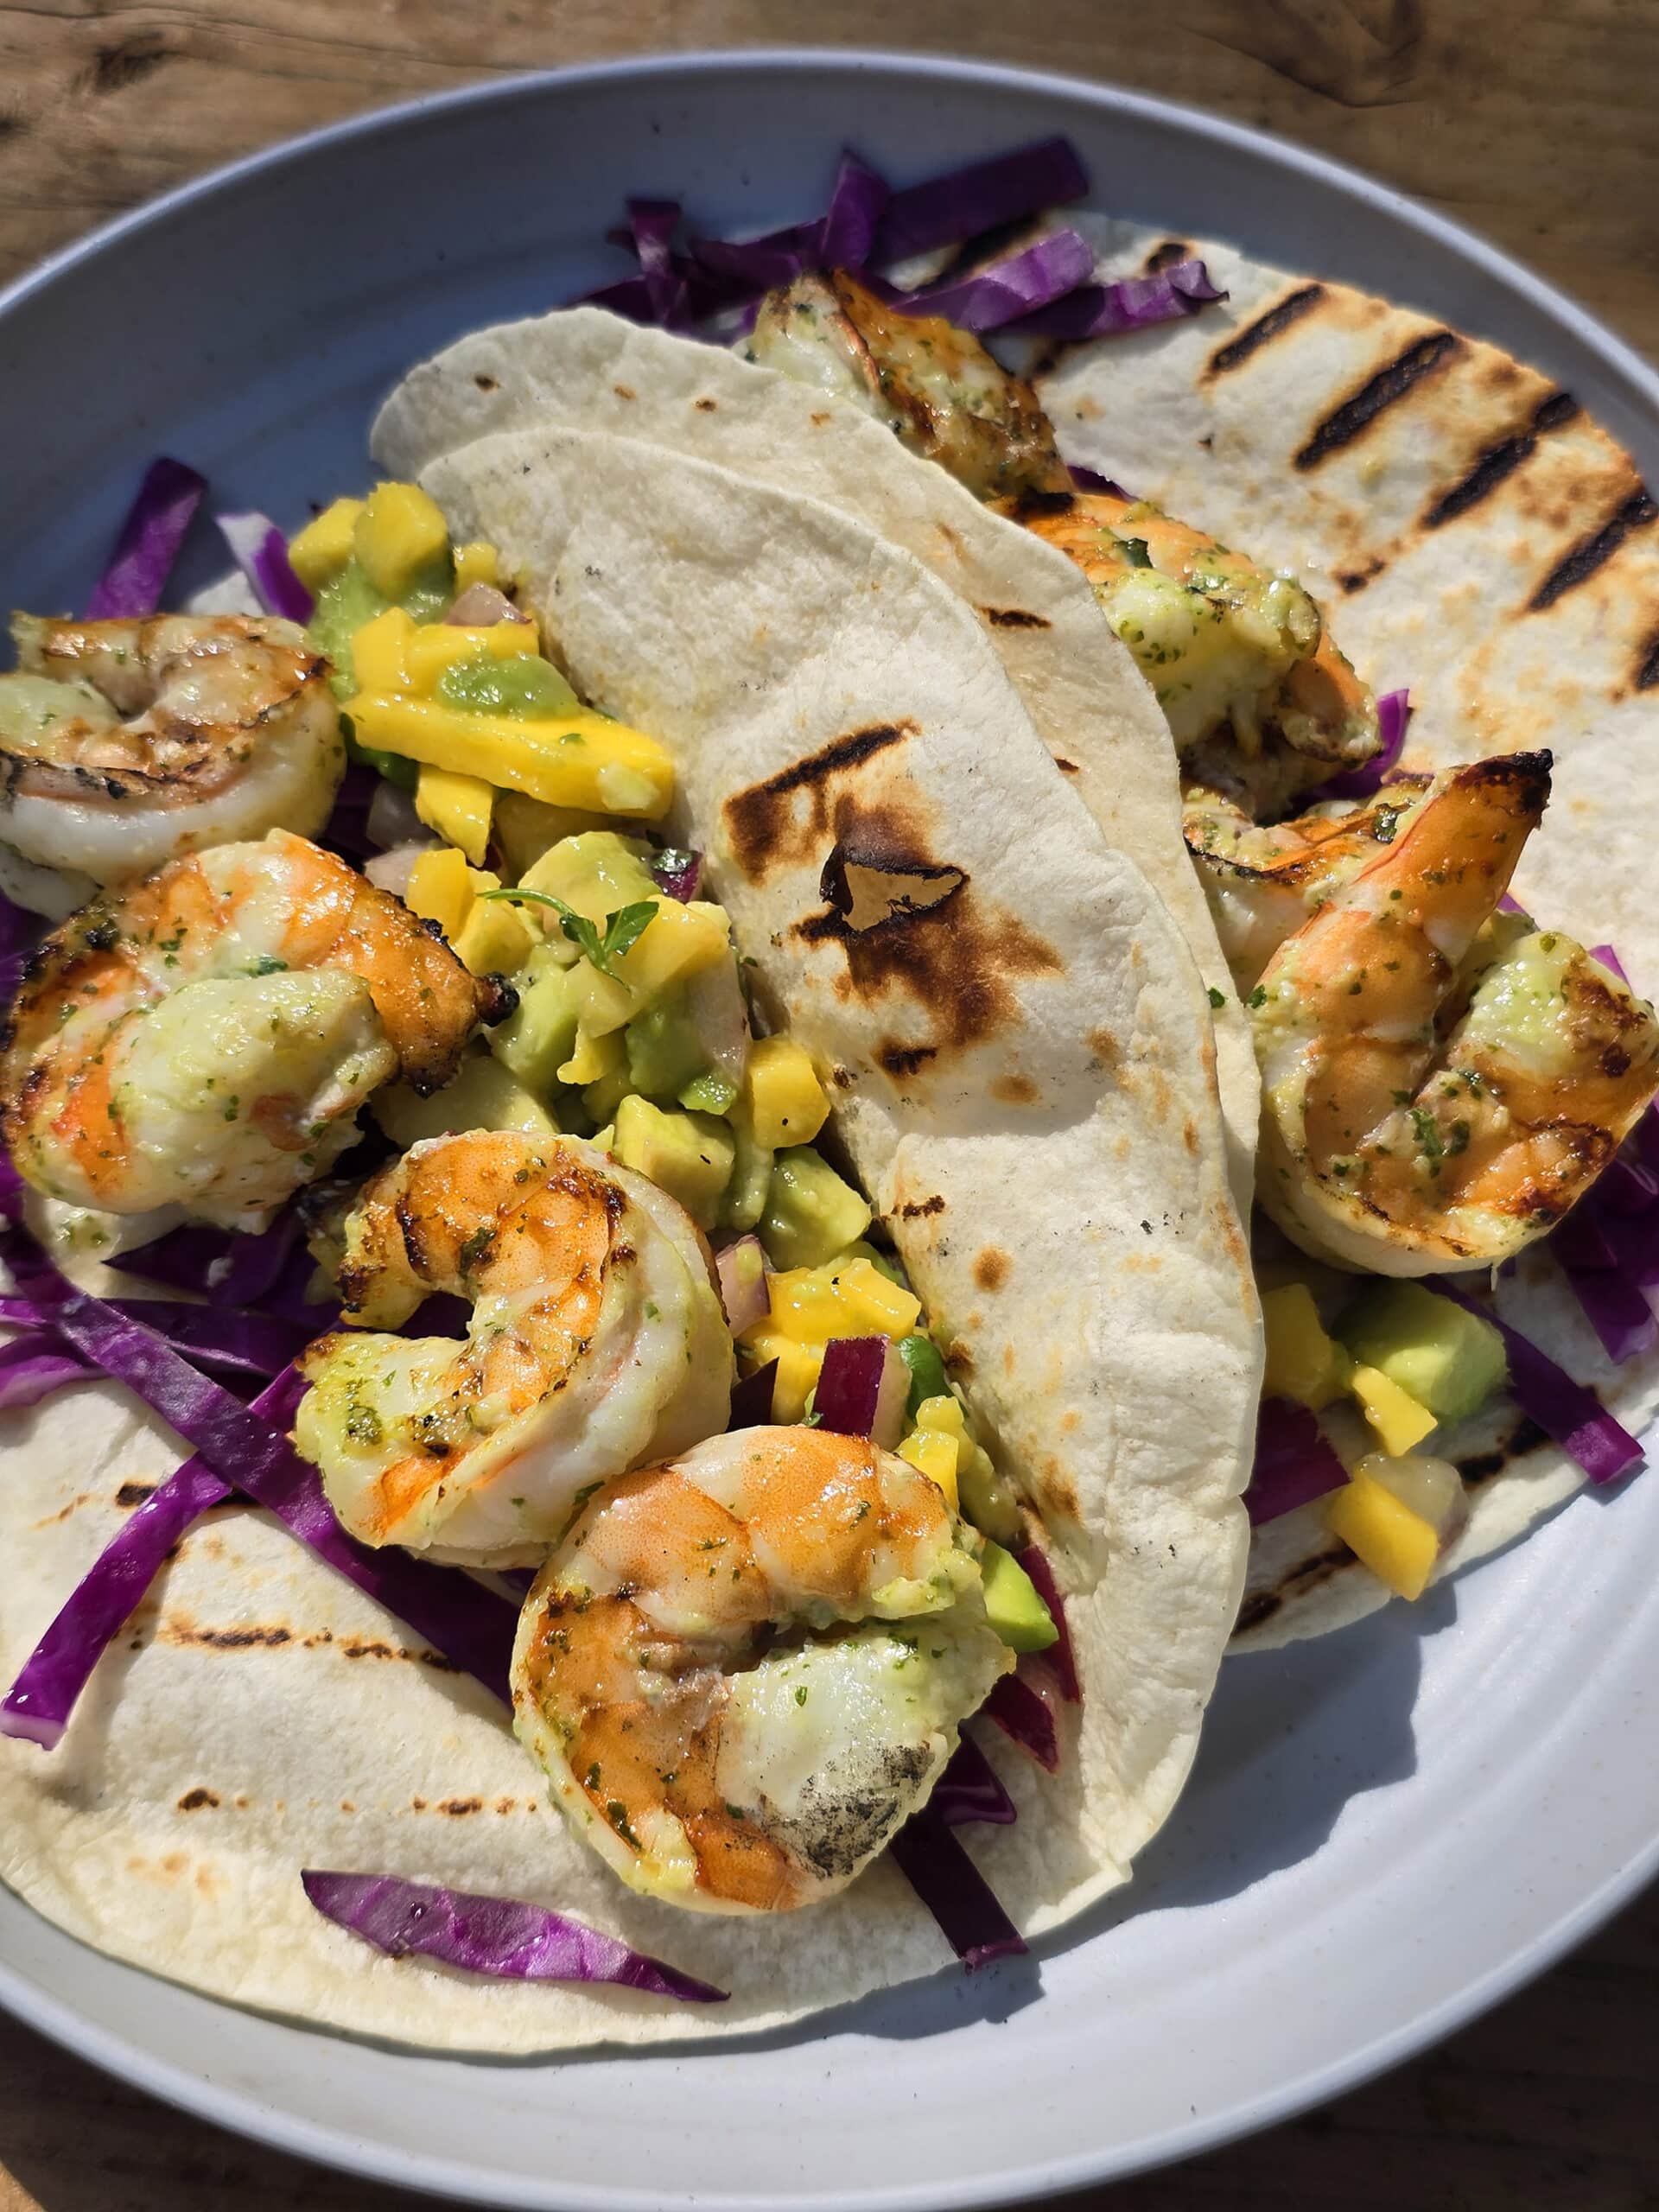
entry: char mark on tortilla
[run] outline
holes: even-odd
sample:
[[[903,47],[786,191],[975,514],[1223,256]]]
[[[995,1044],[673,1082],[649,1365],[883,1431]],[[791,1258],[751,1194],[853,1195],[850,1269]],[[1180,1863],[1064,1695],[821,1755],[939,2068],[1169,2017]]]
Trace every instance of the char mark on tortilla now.
[[[1534,453],[1541,436],[1573,421],[1580,412],[1578,403],[1565,391],[1554,391],[1535,409],[1529,426],[1485,448],[1462,479],[1440,495],[1422,518],[1422,527],[1432,531],[1463,515],[1484,500]]]
[[[1440,372],[1467,350],[1466,342],[1452,331],[1441,329],[1417,340],[1376,372],[1319,423],[1294,457],[1294,467],[1302,471],[1311,470],[1359,438],[1387,411],[1426,379]]]
[[[872,725],[838,737],[813,753],[725,800],[723,810],[734,856],[751,881],[760,882],[773,861],[801,840],[791,801],[798,791],[810,794],[810,819],[805,828],[806,850],[828,825],[827,785],[836,776],[856,769],[874,757],[918,734],[915,723],[907,720],[897,723]]]
[[[1541,581],[1528,603],[1528,612],[1543,612],[1585,582],[1611,558],[1631,532],[1649,525],[1659,515],[1659,507],[1643,486],[1638,485],[1601,527],[1576,543]]]
[[[896,1210],[899,1217],[906,1219],[927,1217],[942,1213],[945,1209],[945,1200],[942,1195],[935,1194],[923,1200],[907,1200],[900,1204]]]
[[[980,610],[984,619],[994,626],[1006,628],[1046,629],[1052,626],[1047,618],[1022,608],[986,607]]]
[[[876,1057],[878,1063],[887,1074],[898,1080],[912,1075],[938,1056],[938,1047],[931,1045],[905,1046],[893,1040],[886,1040],[878,1047]]]
[[[1172,238],[1165,240],[1148,253],[1142,265],[1142,274],[1148,276],[1154,275],[1193,257],[1193,249],[1188,243]]]
[[[1646,644],[1634,678],[1634,687],[1637,691],[1659,688],[1659,631],[1656,631]]]
[[[1327,296],[1325,285],[1314,283],[1292,291],[1213,353],[1205,365],[1205,375],[1208,378],[1226,373],[1246,363],[1262,346],[1267,345],[1317,307]]]

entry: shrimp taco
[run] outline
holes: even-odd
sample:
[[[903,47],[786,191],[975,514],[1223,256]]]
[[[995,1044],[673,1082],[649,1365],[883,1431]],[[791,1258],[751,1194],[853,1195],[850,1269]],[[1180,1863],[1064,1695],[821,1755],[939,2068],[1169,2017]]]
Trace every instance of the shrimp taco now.
[[[271,614],[173,617],[165,647],[212,658],[277,639],[323,728],[328,784],[302,836],[275,799],[239,817],[230,844],[191,837],[194,784],[174,776],[177,843],[104,868],[99,892],[26,956],[0,1065],[0,1112],[12,1164],[0,1395],[18,1427],[3,1439],[0,1874],[43,1913],[99,1947],[229,1999],[411,2044],[503,2051],[760,2030],[1054,1928],[1124,1878],[1179,1791],[1241,1590],[1261,1327],[1215,1091],[1206,986],[1158,897],[1062,781],[981,622],[907,553],[833,508],[614,435],[555,429],[486,442],[328,511],[249,563]],[[28,696],[29,767],[96,741],[162,783],[168,720],[107,673],[156,627],[115,613],[61,641],[52,693]],[[37,822],[32,862],[89,869],[83,815],[118,820],[123,791],[73,780]]]
[[[614,429],[827,499],[914,552],[976,610],[1020,690],[1063,777],[1158,885],[1213,983],[1224,1099],[1251,1156],[1262,1078],[1257,1254],[1270,1345],[1241,1643],[1271,1643],[1342,1624],[1500,1546],[1580,1484],[1627,1473],[1659,1393],[1659,1338],[1649,1311],[1659,1033],[1639,989],[1656,975],[1643,887],[1646,816],[1630,799],[1628,746],[1651,721],[1650,504],[1624,456],[1564,393],[1490,346],[1379,301],[1084,212],[958,245],[940,283],[875,266],[806,265],[755,303],[734,353],[583,307],[468,335],[406,378],[375,425],[379,459],[413,471],[483,436],[553,423]],[[1166,812],[1179,790],[1191,878],[1176,889]],[[1064,263],[1059,299],[1030,289]]]

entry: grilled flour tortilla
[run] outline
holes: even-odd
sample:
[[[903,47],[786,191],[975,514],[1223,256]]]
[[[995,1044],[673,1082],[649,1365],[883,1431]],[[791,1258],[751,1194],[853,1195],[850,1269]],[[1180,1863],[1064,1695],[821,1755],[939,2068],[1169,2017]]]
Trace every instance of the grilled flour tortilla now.
[[[1378,693],[1408,686],[1414,709],[1403,765],[1433,769],[1497,753],[1548,747],[1554,755],[1554,799],[1517,869],[1514,893],[1533,912],[1592,944],[1611,942],[1637,990],[1659,995],[1659,931],[1652,891],[1659,811],[1659,514],[1626,454],[1551,380],[1478,340],[1350,288],[1262,267],[1232,249],[1087,216],[1077,219],[1114,275],[1198,252],[1228,300],[1183,321],[1090,346],[1061,349],[1037,381],[1065,454],[1269,564],[1290,568],[1321,599],[1355,667]],[[1268,1645],[1340,1625],[1387,1603],[1389,1593],[1327,1534],[1317,1503],[1265,1526],[1255,1540],[1239,1640]],[[1504,1402],[1434,1446],[1460,1464],[1471,1492],[1471,1523],[1438,1567],[1443,1575],[1496,1549],[1581,1484],[1581,1472]],[[1547,1251],[1533,1249],[1498,1292],[1498,1311],[1584,1382],[1637,1434],[1659,1405],[1659,1357],[1610,1363]]]
[[[846,404],[721,349],[634,325],[594,308],[578,308],[471,334],[412,372],[389,397],[372,429],[374,457],[394,476],[412,476],[442,454],[490,433],[550,426],[607,431],[645,441],[828,503],[913,555],[973,609],[1059,770],[1112,843],[1135,859],[1185,935],[1205,982],[1224,994],[1215,1020],[1217,1072],[1239,1198],[1249,1203],[1260,1092],[1254,1052],[1205,900],[1182,844],[1173,747],[1166,719],[1135,664],[1106,624],[1086,581],[1066,556],[990,512],[941,468],[905,452],[887,429]]]
[[[1240,1594],[1246,1542],[1243,1487],[1259,1387],[1259,1318],[1205,1061],[1208,1005],[1197,970],[1157,899],[1059,780],[977,621],[913,561],[835,512],[637,444],[559,432],[490,440],[433,467],[427,480],[461,531],[486,531],[525,572],[575,682],[596,703],[651,728],[677,756],[687,812],[760,989],[835,1076],[840,1134],[889,1226],[988,1439],[1046,1516],[1085,1698],[1062,1713],[1063,1770],[1051,1779],[987,1727],[977,1731],[1020,1805],[1016,1826],[957,1832],[1023,1930],[1051,1929],[1121,1881],[1179,1791]],[[770,1919],[686,1913],[629,1891],[562,1822],[499,1707],[257,1511],[232,1507],[199,1522],[99,1670],[58,1750],[0,1738],[0,1875],[50,1918],[105,1950],[238,2002],[413,2044],[501,2052],[752,2032],[938,1969],[951,1955],[925,1910],[885,1859],[829,1904]],[[612,1986],[498,1984],[378,1954],[312,1911],[298,1880],[306,1865],[384,1873],[551,1904],[732,1993],[722,2007],[679,2007]],[[8,1425],[0,1465],[0,1667],[13,1674],[79,1575],[177,1452],[116,1389],[85,1386]]]

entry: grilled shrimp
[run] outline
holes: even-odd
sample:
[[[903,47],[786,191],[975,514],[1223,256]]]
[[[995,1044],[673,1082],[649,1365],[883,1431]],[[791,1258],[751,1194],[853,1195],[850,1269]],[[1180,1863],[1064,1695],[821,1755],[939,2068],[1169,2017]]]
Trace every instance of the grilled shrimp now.
[[[1010,512],[1081,568],[1115,632],[1134,656],[1162,707],[1187,776],[1248,802],[1253,816],[1281,814],[1300,794],[1375,755],[1380,742],[1375,701],[1330,637],[1315,601],[1294,578],[1262,571],[1249,559],[1149,505],[1107,492],[1088,492],[1057,502],[1015,501]]]
[[[497,982],[477,980],[401,904],[306,839],[276,830],[260,842],[227,845],[173,861],[126,892],[102,896],[53,933],[30,962],[9,1018],[0,1068],[0,1128],[20,1173],[49,1197],[123,1215],[176,1204],[196,1217],[234,1227],[258,1227],[297,1188],[322,1173],[356,1135],[356,1112],[376,1086],[399,1074],[428,1091],[447,1082],[475,1024],[508,1011],[512,996]]]
[[[1549,794],[1549,756],[1517,754],[1476,763],[1440,777],[1397,836],[1338,889],[1274,954],[1249,999],[1264,1090],[1260,1193],[1268,1213],[1306,1249],[1379,1274],[1415,1275],[1500,1262],[1553,1225],[1588,1187],[1659,1089],[1659,1028],[1650,1007],[1569,938],[1496,910]]]
[[[319,1468],[341,1523],[367,1544],[394,1543],[481,1566],[538,1564],[568,1524],[584,1491],[648,1459],[678,1452],[726,1425],[734,1356],[707,1248],[687,1213],[664,1192],[579,1140],[480,1132],[426,1140],[372,1181],[348,1217],[340,1281],[347,1319],[365,1325],[319,1339],[300,1363],[311,1387],[297,1410],[296,1444]],[[403,1324],[433,1292],[458,1294],[474,1306],[467,1343],[365,1332]]]
[[[1071,479],[1056,448],[1052,429],[1029,385],[1006,372],[973,335],[938,317],[912,315],[889,307],[847,272],[804,275],[764,299],[747,348],[747,358],[849,404],[887,425],[910,450],[937,462],[982,499],[1069,489]]]
[[[99,887],[126,884],[182,855],[283,826],[308,835],[326,821],[346,764],[338,714],[323,661],[292,623],[238,616],[151,618],[81,622],[17,615],[12,620],[19,668],[0,677],[0,842],[28,865],[5,869],[5,888],[22,902],[60,918]]]
[[[760,1427],[712,1439],[673,1461],[622,1478],[594,1498],[538,1578],[522,1613],[512,1669],[517,1730],[577,1831],[632,1888],[693,1910],[785,1910],[827,1898],[849,1884],[927,1796],[956,1744],[959,1727],[1014,1660],[988,1624],[972,1541],[928,1478],[868,1440],[804,1427]]]
[[[1429,776],[1398,774],[1364,803],[1328,802],[1274,826],[1257,826],[1237,804],[1211,791],[1189,786],[1184,799],[1184,831],[1187,848],[1205,887],[1223,948],[1241,992],[1249,992],[1275,950],[1329,895],[1396,838],[1431,786]]]

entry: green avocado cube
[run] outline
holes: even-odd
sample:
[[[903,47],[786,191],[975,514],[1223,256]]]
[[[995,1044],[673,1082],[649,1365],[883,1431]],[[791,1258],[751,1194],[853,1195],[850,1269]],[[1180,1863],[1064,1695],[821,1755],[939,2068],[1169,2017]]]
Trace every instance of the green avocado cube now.
[[[514,978],[519,1002],[511,1019],[490,1033],[490,1049],[515,1077],[533,1093],[550,1095],[557,1088],[557,1069],[570,1058],[575,1046],[578,1009],[574,969],[562,962],[549,947],[537,945]]]
[[[861,1238],[872,1223],[872,1210],[867,1200],[832,1169],[812,1147],[804,1146],[779,1150],[774,1160],[758,1232],[772,1265],[780,1269],[821,1266]]]
[[[635,1093],[624,1097],[617,1106],[612,1153],[621,1163],[648,1178],[682,1205],[700,1229],[710,1230],[718,1220],[721,1200],[734,1168],[734,1147],[731,1131],[714,1117],[661,1109]]]
[[[696,1031],[687,1014],[685,991],[676,989],[652,1004],[627,1022],[625,1035],[630,1088],[652,1097],[673,1097],[690,1085],[706,1068],[707,1057]]]
[[[1503,1386],[1508,1376],[1503,1338],[1491,1323],[1413,1280],[1376,1281],[1340,1317],[1334,1333],[1359,1364],[1377,1369],[1444,1423],[1456,1422],[1475,1413]]]
[[[404,1149],[419,1141],[451,1132],[517,1130],[537,1136],[556,1136],[559,1126],[544,1108],[499,1060],[485,1052],[464,1060],[455,1077],[440,1091],[423,1097],[405,1083],[394,1084],[377,1094],[371,1103],[371,1112],[385,1134]]]
[[[721,1226],[745,1232],[755,1230],[766,1209],[774,1161],[773,1150],[760,1144],[754,1136],[752,1119],[740,1096],[729,1111],[729,1124],[735,1147],[734,1172],[721,1205]]]
[[[1005,1643],[1016,1652],[1036,1652],[1048,1648],[1058,1640],[1058,1630],[1031,1579],[1013,1555],[998,1544],[986,1541],[981,1560],[988,1623]]]

